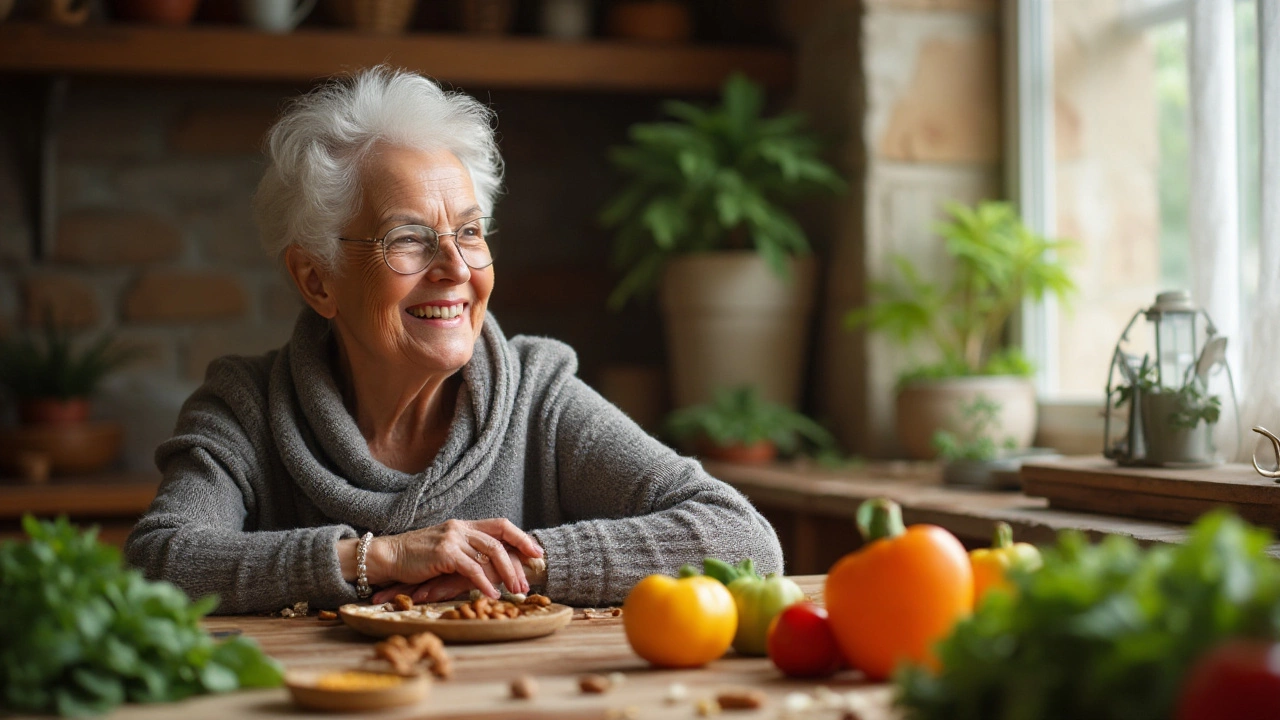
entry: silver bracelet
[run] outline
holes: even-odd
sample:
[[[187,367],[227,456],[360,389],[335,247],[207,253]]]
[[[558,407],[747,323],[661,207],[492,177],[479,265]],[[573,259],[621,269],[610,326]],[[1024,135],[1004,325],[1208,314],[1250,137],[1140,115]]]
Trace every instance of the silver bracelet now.
[[[373,532],[366,532],[359,540],[357,548],[357,564],[356,593],[359,598],[366,598],[372,595],[372,590],[368,582],[366,564],[368,547],[373,537]]]

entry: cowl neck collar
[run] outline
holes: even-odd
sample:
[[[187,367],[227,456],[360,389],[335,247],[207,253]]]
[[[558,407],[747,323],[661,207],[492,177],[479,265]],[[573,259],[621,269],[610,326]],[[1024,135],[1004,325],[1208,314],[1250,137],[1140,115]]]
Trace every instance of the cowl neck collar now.
[[[327,321],[308,307],[301,312],[290,341],[282,350],[272,366],[269,394],[270,425],[282,462],[296,484],[327,517],[359,528],[384,533],[396,533],[441,522],[490,474],[514,407],[519,368],[495,319],[487,314],[470,362],[463,368],[453,421],[446,441],[429,466],[421,473],[406,473],[387,467],[373,458],[355,420],[344,405],[337,377],[335,338]]]

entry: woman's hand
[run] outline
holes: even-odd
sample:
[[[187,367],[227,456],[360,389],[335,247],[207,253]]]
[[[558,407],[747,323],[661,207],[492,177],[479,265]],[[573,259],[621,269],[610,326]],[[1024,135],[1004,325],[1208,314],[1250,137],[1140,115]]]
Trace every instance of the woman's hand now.
[[[472,521],[450,520],[438,525],[397,535],[374,538],[369,549],[369,578],[372,585],[395,585],[374,595],[374,603],[441,576],[457,575],[471,584],[458,592],[475,587],[493,599],[500,596],[494,585],[500,581],[512,592],[527,592],[529,587],[521,563],[521,556],[542,557],[541,546],[506,518]]]
[[[407,594],[417,603],[439,602],[452,599],[468,593],[477,587],[469,578],[456,573],[436,577],[417,585],[401,584],[381,590],[372,597],[372,602],[376,604],[389,601],[399,594]],[[528,593],[529,588],[528,581],[522,561],[524,557],[512,547],[507,547],[508,558],[514,564],[525,583],[524,590],[515,590],[508,585],[508,591],[513,593],[520,592]],[[502,582],[491,564],[484,564],[487,578],[494,584]]]

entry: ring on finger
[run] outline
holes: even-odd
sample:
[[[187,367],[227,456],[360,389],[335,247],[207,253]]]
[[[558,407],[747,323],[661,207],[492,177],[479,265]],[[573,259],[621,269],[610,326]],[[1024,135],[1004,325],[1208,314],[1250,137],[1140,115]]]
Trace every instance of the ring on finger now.
[[[482,564],[489,562],[489,556],[484,553],[480,551],[476,551],[475,556],[476,561]]]

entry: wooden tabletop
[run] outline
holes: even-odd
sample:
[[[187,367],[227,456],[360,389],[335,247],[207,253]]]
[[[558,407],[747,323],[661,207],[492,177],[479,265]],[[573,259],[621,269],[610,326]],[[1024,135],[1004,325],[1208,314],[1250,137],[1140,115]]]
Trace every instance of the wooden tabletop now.
[[[502,718],[695,718],[695,701],[734,687],[760,688],[768,695],[769,703],[762,710],[724,712],[722,718],[778,718],[782,713],[786,696],[791,693],[813,693],[820,685],[851,699],[861,720],[896,720],[900,716],[890,708],[891,686],[867,683],[856,672],[847,671],[822,681],[788,680],[764,658],[737,657],[733,652],[703,668],[692,670],[655,670],[633,653],[626,642],[621,618],[588,619],[580,608],[569,625],[551,636],[527,641],[481,645],[453,645],[446,648],[454,661],[454,678],[435,682],[426,700],[417,705],[377,713],[388,720],[430,719],[487,720]],[[236,616],[206,618],[204,624],[211,632],[237,631],[260,642],[265,651],[289,668],[346,668],[370,657],[375,640],[358,634],[339,623],[319,621],[314,615],[303,618]],[[286,688],[193,698],[178,705],[125,705],[112,718],[201,719],[298,717],[305,715],[292,704]],[[603,695],[583,695],[576,682],[583,673],[624,673],[622,687]],[[512,700],[509,694],[509,683],[522,673],[535,677],[541,690],[533,701]],[[794,578],[808,594],[820,600],[823,576],[806,576]],[[673,682],[687,686],[688,699],[669,705],[664,698]],[[811,711],[795,717],[837,720],[843,711]]]

